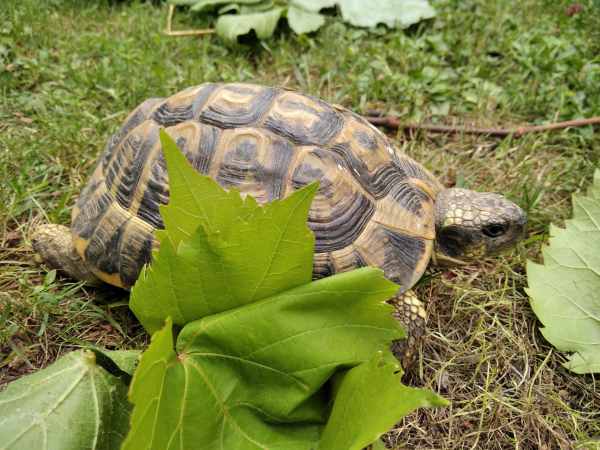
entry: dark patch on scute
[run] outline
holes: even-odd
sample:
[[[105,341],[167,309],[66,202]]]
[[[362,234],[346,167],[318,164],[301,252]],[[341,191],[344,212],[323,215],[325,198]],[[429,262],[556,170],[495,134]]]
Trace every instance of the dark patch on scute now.
[[[394,152],[394,163],[399,171],[404,174],[405,177],[414,178],[426,181],[431,183],[433,181],[430,175],[417,163],[408,158],[399,158]]]
[[[343,165],[349,168],[350,171],[353,175],[361,184],[364,188],[370,192],[373,191],[371,184],[372,184],[366,164],[355,155],[352,151],[349,145],[345,143],[337,144],[331,147],[331,150],[343,160]]]
[[[331,260],[331,253],[315,253],[313,261],[313,279],[319,279],[327,277],[333,275],[335,271],[333,264]]]
[[[196,95],[191,105],[192,110],[192,114],[195,119],[199,116],[200,112],[204,107],[209,98],[215,91],[220,85],[213,83],[208,83],[202,86],[202,87]]]
[[[320,181],[320,189],[324,189],[326,184],[330,184],[330,182],[325,178],[322,170],[307,163],[300,163],[295,169],[292,175],[292,187],[296,190],[300,189],[314,181]]]
[[[207,174],[209,170],[214,154],[216,150],[221,132],[219,128],[204,124],[201,124],[201,135],[196,152],[192,153],[188,156],[193,167],[201,174]]]
[[[117,179],[120,172],[123,168],[125,161],[124,152],[127,148],[140,146],[142,139],[133,133],[127,136],[125,141],[120,144],[118,148],[113,151],[114,155],[110,163],[103,168],[103,173],[107,189],[112,190],[114,184]]]
[[[179,150],[180,149],[186,156],[190,153],[188,148],[187,145],[187,140],[184,136],[180,136],[176,138],[176,144]]]
[[[295,150],[292,144],[287,140],[279,138],[275,138],[272,142],[272,158],[270,159],[271,167],[262,167],[259,181],[264,184],[268,192],[268,196],[269,202],[282,197],[289,166]]]
[[[198,120],[204,123],[212,124],[221,128],[234,128],[244,126],[251,125],[259,121],[272,105],[273,100],[277,94],[277,90],[273,88],[265,87],[258,91],[249,101],[240,104],[235,108],[230,108],[226,103],[218,104],[218,96],[212,101],[200,112]],[[245,88],[241,86],[226,85],[221,89],[242,93],[249,93],[254,94],[254,90],[249,88]]]
[[[240,142],[235,151],[237,158],[243,160],[248,161],[252,161],[256,157],[257,153],[257,146],[255,141],[246,140],[241,142]]]
[[[405,179],[405,174],[399,170],[395,164],[392,163],[379,167],[369,181],[367,188],[377,200],[389,194],[392,188],[396,185],[403,182]]]
[[[122,242],[121,249],[120,272],[121,279],[125,287],[130,287],[134,285],[144,264],[149,263],[151,259],[153,239],[152,234],[145,233],[141,230],[137,230],[136,234],[132,240],[126,240]]]
[[[350,201],[342,205],[333,205],[331,213],[328,217],[315,220],[309,211],[308,225],[315,234],[315,251],[320,253],[323,252],[329,252],[341,249],[353,243],[364,229],[375,212],[375,206],[368,198],[357,192]]]
[[[377,139],[374,133],[368,133],[364,131],[357,131],[352,135],[360,145],[365,148],[369,150],[374,151],[379,148],[379,144]]]
[[[108,274],[118,273],[120,265],[121,253],[120,249],[123,232],[129,220],[127,219],[116,228],[116,229],[111,235],[107,234],[112,230],[106,227],[98,227],[90,240],[89,244],[86,249],[84,256],[86,261],[88,261],[101,271]]]
[[[159,208],[161,204],[166,204],[168,201],[168,196],[162,195],[161,186],[159,186],[153,182],[149,182],[145,190],[137,212],[138,217],[155,228],[160,229],[164,228],[164,224],[160,212]]]
[[[233,150],[227,153],[224,158],[218,174],[216,178],[219,184],[226,188],[239,186],[248,177],[262,173],[262,165],[257,161],[256,157],[257,153],[256,142],[251,140],[247,140],[238,143],[237,147]]]
[[[390,191],[390,194],[395,201],[400,205],[417,216],[422,218],[423,212],[423,208],[422,204],[425,202],[430,202],[428,195],[413,185],[408,182],[403,181],[393,185]]]
[[[72,232],[76,235],[84,239],[89,239],[105,214],[113,200],[112,196],[107,192],[105,192],[98,196],[88,196],[84,198],[82,196],[82,201],[79,205],[80,211],[71,226]]]
[[[406,288],[412,280],[416,268],[423,257],[426,249],[426,245],[424,239],[408,235],[382,227],[378,230],[386,243],[383,269],[386,277],[395,282],[399,283]]]
[[[340,157],[353,175],[362,186],[366,190],[373,195],[376,199],[380,199],[389,194],[393,187],[403,182],[409,176],[403,169],[393,162],[391,162],[378,168],[373,175],[370,174],[365,163],[356,156],[348,144],[342,143],[331,146],[331,150]]]
[[[368,265],[365,260],[363,256],[358,249],[354,249],[353,252],[352,251],[355,261],[355,266],[358,268],[362,267],[366,267]]]
[[[123,160],[120,165],[122,173],[115,197],[118,203],[125,209],[129,209],[136,189],[150,153],[152,149],[158,140],[158,128],[153,127],[147,135],[142,139],[133,139],[129,138],[124,142],[119,151],[119,156],[123,155]]]
[[[173,106],[169,104],[169,100],[167,100],[153,113],[152,118],[158,125],[165,127],[170,127],[189,120],[193,118],[194,114],[192,104]]]
[[[151,225],[156,228],[161,229],[165,227],[160,214],[159,205],[168,203],[169,195],[167,180],[166,164],[163,153],[161,151],[155,160],[153,165],[145,187],[144,193],[137,212],[137,216]]]
[[[119,145],[123,138],[118,137],[117,134],[113,134],[108,140],[103,153],[100,160],[102,167],[103,172],[105,172],[112,157],[115,149]]]

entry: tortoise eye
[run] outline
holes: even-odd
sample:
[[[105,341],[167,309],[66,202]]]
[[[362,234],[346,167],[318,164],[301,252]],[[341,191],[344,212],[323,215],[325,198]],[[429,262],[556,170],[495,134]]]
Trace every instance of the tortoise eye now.
[[[506,232],[508,227],[506,225],[498,223],[494,223],[487,225],[482,228],[482,232],[487,236],[493,238],[498,237],[502,235]]]

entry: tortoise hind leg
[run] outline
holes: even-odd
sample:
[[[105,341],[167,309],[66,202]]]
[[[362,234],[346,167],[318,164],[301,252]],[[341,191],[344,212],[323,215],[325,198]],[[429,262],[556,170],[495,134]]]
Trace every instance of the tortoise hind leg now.
[[[88,282],[90,284],[98,285],[102,282],[91,272],[86,264],[76,251],[73,244],[70,229],[64,226],[55,224],[45,224],[36,228],[32,237],[32,244],[35,251],[46,265],[53,269],[60,270],[75,279]]]
[[[426,312],[423,303],[419,301],[415,294],[411,289],[389,300],[388,303],[394,306],[393,316],[402,324],[408,334],[405,339],[393,341],[391,345],[391,351],[401,363],[402,367],[405,369],[409,368],[415,361],[417,355],[418,345],[425,331],[426,317]]]

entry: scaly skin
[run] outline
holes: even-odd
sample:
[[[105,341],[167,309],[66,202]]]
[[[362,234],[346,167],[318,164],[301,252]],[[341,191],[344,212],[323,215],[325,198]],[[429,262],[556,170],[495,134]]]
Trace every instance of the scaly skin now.
[[[65,272],[74,279],[81,280],[93,285],[100,285],[101,281],[91,272],[86,264],[76,251],[73,244],[71,232],[69,228],[58,224],[45,224],[38,227],[35,231],[32,237],[32,245],[39,258],[47,265],[51,268]]]

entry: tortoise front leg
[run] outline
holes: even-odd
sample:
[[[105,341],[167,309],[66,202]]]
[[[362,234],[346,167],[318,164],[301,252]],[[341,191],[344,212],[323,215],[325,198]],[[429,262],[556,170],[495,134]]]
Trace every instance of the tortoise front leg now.
[[[78,254],[74,247],[70,230],[66,227],[62,225],[52,224],[45,224],[36,228],[32,237],[32,244],[35,251],[39,256],[38,263],[40,258],[49,268],[60,270],[75,279],[88,282],[89,284],[98,285],[102,283],[92,272],[88,267],[84,260]]]
[[[407,333],[407,337],[404,339],[393,341],[391,345],[391,351],[401,363],[402,367],[405,369],[411,366],[415,361],[417,354],[418,344],[425,332],[426,318],[426,312],[423,304],[411,289],[389,300],[388,303],[394,306],[393,316],[402,324]]]

